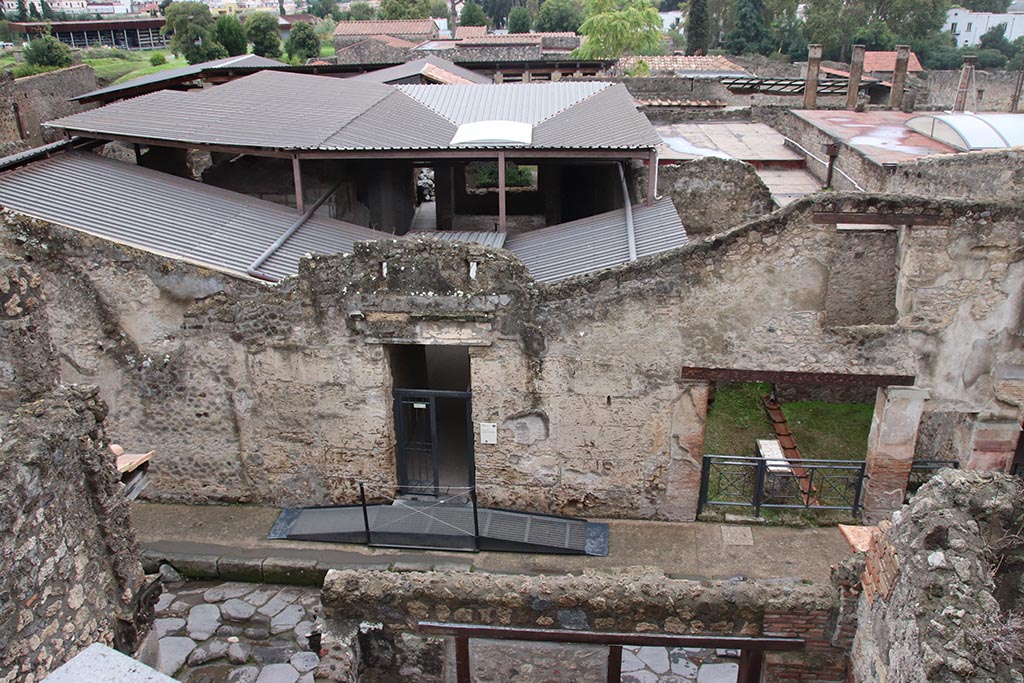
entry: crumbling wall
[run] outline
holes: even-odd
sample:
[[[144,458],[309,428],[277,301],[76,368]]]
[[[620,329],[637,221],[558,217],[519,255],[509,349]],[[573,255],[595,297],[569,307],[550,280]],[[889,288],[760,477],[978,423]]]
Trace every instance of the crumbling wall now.
[[[787,681],[845,682],[845,657],[852,634],[838,608],[837,594],[832,586],[750,581],[720,582],[669,579],[654,570],[640,568],[620,575],[588,574],[581,576],[509,576],[462,572],[330,571],[326,577],[321,600],[325,634],[359,632],[355,665],[360,667],[361,680],[395,680],[397,676],[411,683],[440,683],[451,670],[442,639],[417,635],[418,621],[452,622],[491,626],[588,630],[609,632],[801,637],[807,641],[804,652],[768,654],[764,680],[769,683]],[[352,653],[351,636],[347,642],[324,641],[327,652],[316,675],[327,680],[344,680],[341,663]],[[524,664],[537,651],[511,640],[492,645]],[[489,661],[477,656],[474,680],[497,680],[492,667],[503,666],[503,660]],[[545,658],[564,657],[563,667],[583,667],[572,646],[543,652]],[[531,678],[529,666],[517,667],[517,681],[546,680]]]
[[[670,165],[663,165],[658,168],[658,194],[672,199],[685,229],[691,237],[720,231],[755,219],[770,213],[774,207],[770,191],[757,174],[753,166],[736,160],[708,157]]]
[[[951,683],[963,681],[1002,683],[1024,681],[1024,663],[1019,646],[1024,634],[1024,582],[1024,545],[1019,534],[1024,522],[1024,483],[1019,479],[997,474],[943,470],[922,487],[908,505],[893,515],[893,522],[876,531],[867,558],[858,611],[859,625],[853,648],[852,671],[855,683]]]
[[[138,648],[152,618],[152,606],[141,599],[144,580],[136,540],[130,524],[129,508],[101,427],[106,410],[93,388],[63,388],[44,398],[21,407],[7,426],[0,444],[0,554],[4,559],[0,588],[4,606],[0,623],[0,681],[26,683],[42,680],[48,673],[91,643],[101,642],[131,654]]]
[[[932,391],[927,409],[1015,417],[1021,399],[999,377],[999,369],[1024,364],[1014,340],[1021,308],[1019,208],[1003,205],[835,194],[803,199],[767,217],[636,263],[552,284],[537,284],[511,253],[479,246],[410,239],[358,245],[354,256],[317,256],[304,261],[299,275],[271,288],[18,217],[9,215],[4,248],[31,257],[51,303],[50,334],[66,380],[98,383],[112,410],[108,428],[123,445],[160,452],[148,493],[157,500],[240,501],[306,505],[355,502],[361,480],[376,497],[391,494],[396,481],[389,344],[449,344],[469,347],[474,431],[480,422],[498,423],[498,444],[475,444],[476,477],[481,504],[557,513],[663,519],[692,519],[696,507],[707,385],[679,381],[680,366],[913,375]],[[898,254],[892,236],[840,230],[813,222],[813,212],[930,213],[941,225],[900,231]]]
[[[0,153],[5,154],[24,147],[34,147],[59,138],[60,134],[44,130],[41,124],[50,120],[88,109],[95,105],[81,105],[68,99],[98,88],[94,70],[89,65],[77,65],[68,68],[12,80],[8,74],[0,75]]]
[[[977,96],[977,105],[975,109],[973,97],[968,93],[967,107],[969,111],[988,112],[1009,112],[1012,97],[1018,75],[1016,70],[987,71],[975,69],[975,81]],[[920,75],[927,87],[918,97],[916,104],[916,110],[951,110],[954,104],[961,76],[961,70],[929,70]]]
[[[1019,150],[1001,150],[979,151],[929,157],[901,164],[888,180],[886,191],[920,196],[937,197],[989,198],[1000,201],[1017,201],[1024,186],[1024,154]]]
[[[411,52],[409,48],[403,47],[397,47],[381,41],[370,38],[352,42],[351,40],[334,37],[334,43],[336,51],[333,59],[335,64],[400,64],[410,60]]]

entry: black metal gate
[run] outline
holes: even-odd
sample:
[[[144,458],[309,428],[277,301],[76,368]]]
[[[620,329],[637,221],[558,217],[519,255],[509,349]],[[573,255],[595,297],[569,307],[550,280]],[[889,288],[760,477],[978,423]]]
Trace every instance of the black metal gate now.
[[[760,516],[762,509],[849,510],[855,517],[860,510],[864,481],[867,477],[865,461],[805,459],[790,461],[788,467],[780,467],[760,457],[704,455],[698,513],[706,506],[718,506],[752,508],[755,516]]]
[[[394,389],[394,398],[397,470],[399,490],[405,493],[439,496],[442,484],[440,468],[437,415],[437,399],[464,399],[466,408],[465,419],[469,465],[469,486],[474,486],[473,445],[470,392],[427,390]]]

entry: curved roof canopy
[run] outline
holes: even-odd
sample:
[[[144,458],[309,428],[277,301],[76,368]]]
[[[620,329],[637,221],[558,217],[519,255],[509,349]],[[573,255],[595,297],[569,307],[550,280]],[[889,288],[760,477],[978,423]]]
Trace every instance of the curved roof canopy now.
[[[920,115],[907,120],[905,125],[915,131],[931,138],[965,151],[989,149],[1002,149],[1024,145],[1024,114],[996,113],[975,114],[969,113],[949,113]]]

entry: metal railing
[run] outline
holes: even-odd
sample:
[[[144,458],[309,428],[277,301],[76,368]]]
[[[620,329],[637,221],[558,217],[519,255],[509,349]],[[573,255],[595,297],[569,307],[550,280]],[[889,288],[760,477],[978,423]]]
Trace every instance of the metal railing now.
[[[556,629],[522,628],[451,623],[418,622],[418,632],[429,635],[453,636],[455,640],[455,679],[457,683],[471,682],[470,638],[572,644],[607,645],[609,650],[606,680],[610,683],[620,683],[622,646],[714,648],[736,649],[740,651],[739,665],[735,680],[739,683],[759,683],[762,678],[765,651],[802,651],[806,646],[803,638],[760,636],[679,635],[648,633],[622,633]]]
[[[865,461],[814,459],[791,460],[789,470],[781,470],[761,457],[741,456],[705,455],[703,461],[698,514],[707,506],[719,506],[753,508],[755,517],[759,517],[764,509],[848,510],[855,516],[859,513],[864,482],[867,477]]]

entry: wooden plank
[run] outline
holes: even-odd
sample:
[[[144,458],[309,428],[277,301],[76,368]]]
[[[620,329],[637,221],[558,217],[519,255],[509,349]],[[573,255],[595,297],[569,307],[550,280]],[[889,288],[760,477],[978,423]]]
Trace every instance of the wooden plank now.
[[[607,679],[608,683],[621,683],[621,669],[622,649],[622,645],[611,645],[609,649],[607,669]]]
[[[799,372],[777,370],[761,370],[684,366],[681,370],[681,379],[712,381],[763,382],[823,385],[852,386],[913,386],[915,379],[913,375],[886,375],[866,373],[862,374],[845,373]]]
[[[837,224],[841,223],[854,224],[903,225],[939,225],[947,221],[938,215],[928,214],[907,214],[849,213],[841,212],[837,213],[821,212],[812,213],[812,219],[815,224]]]
[[[455,638],[456,654],[456,677],[457,683],[471,683],[469,644],[469,640],[467,636],[461,636]]]

